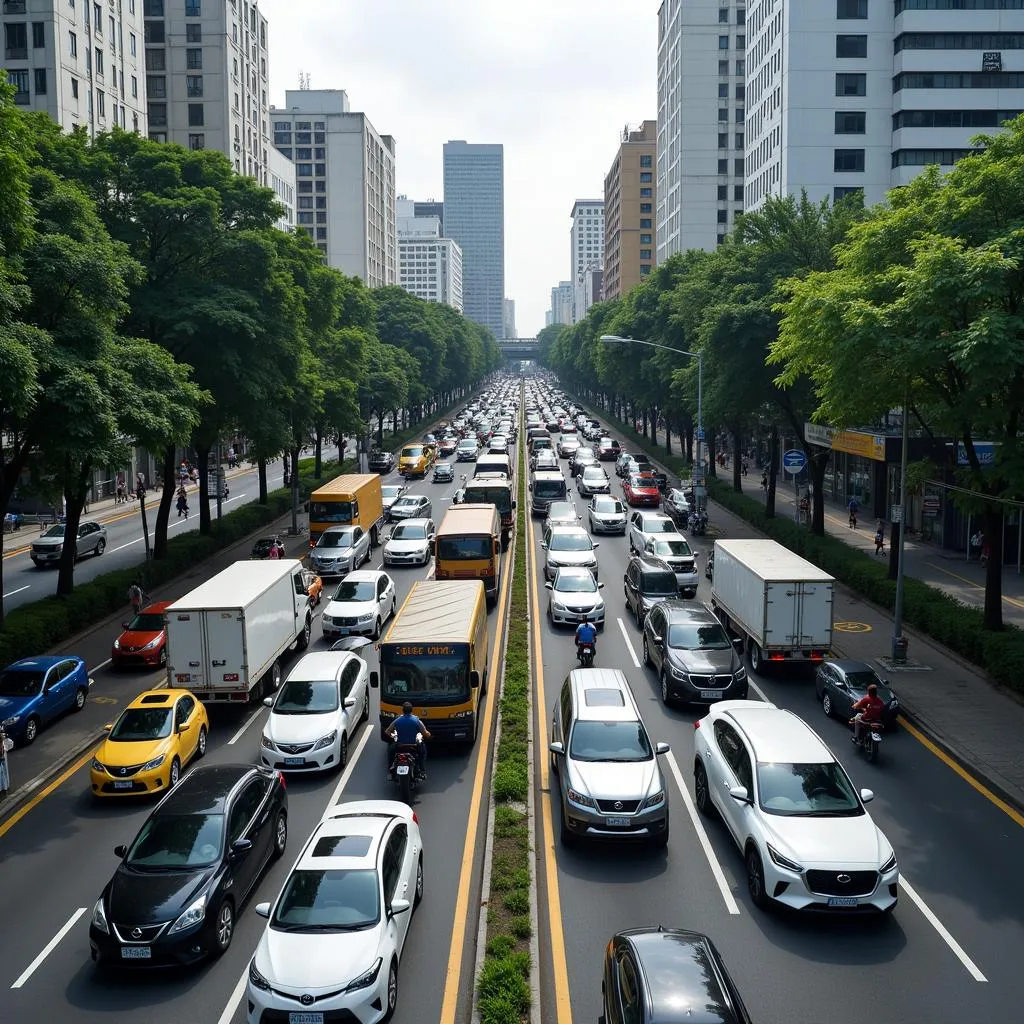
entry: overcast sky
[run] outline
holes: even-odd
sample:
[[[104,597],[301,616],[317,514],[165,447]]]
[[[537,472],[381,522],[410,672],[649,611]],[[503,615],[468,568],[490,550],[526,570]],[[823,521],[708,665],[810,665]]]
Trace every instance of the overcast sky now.
[[[575,198],[599,198],[623,127],[656,116],[657,0],[406,0],[258,0],[269,22],[271,104],[283,105],[285,90],[298,88],[300,71],[310,75],[312,88],[346,89],[352,110],[365,111],[377,131],[397,139],[397,192],[416,199],[442,198],[442,145],[449,139],[504,144],[505,180],[506,295],[516,301],[518,335],[533,336],[543,326],[553,284],[571,277],[569,246],[570,211]]]

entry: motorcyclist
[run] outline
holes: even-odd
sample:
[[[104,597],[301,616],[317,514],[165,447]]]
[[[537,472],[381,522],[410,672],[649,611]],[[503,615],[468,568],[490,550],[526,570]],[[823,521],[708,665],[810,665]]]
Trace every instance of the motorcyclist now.
[[[421,735],[424,741],[431,739],[432,735],[418,717],[414,715],[411,702],[407,701],[403,703],[403,714],[395,719],[386,734],[389,739],[403,745],[415,746],[417,750],[417,769],[420,776],[426,778],[425,766],[426,758],[426,742],[416,742]]]
[[[852,705],[852,709],[858,713],[850,721],[854,728],[853,742],[859,744],[864,727],[869,728],[880,724],[882,714],[885,708],[885,702],[877,695],[877,685],[872,683],[868,685],[867,694]]]
[[[581,646],[588,644],[593,647],[596,654],[596,647],[597,631],[595,626],[590,622],[588,614],[584,613],[582,620],[577,627],[575,634],[575,641],[578,657],[580,653]]]

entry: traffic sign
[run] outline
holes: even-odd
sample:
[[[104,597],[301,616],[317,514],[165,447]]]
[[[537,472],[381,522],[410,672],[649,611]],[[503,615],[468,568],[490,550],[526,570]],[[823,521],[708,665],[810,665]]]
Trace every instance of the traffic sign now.
[[[783,456],[783,465],[785,470],[790,473],[796,475],[806,467],[807,459],[806,455],[802,450],[796,449],[790,449],[785,452]]]
[[[940,509],[940,498],[933,496],[926,496],[923,501],[923,515],[927,517],[935,517],[939,515]]]
[[[704,440],[704,430],[702,426],[698,426],[696,436],[697,436],[697,440],[702,441]]]

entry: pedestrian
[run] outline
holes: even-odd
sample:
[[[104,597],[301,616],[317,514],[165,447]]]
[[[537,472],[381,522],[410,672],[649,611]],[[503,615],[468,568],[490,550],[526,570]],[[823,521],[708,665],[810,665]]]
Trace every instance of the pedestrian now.
[[[138,579],[135,579],[128,589],[128,598],[133,610],[133,615],[139,615],[144,605],[145,596]]]
[[[978,553],[980,560],[980,555],[985,542],[983,532],[979,529],[970,539],[970,549]],[[970,560],[970,554],[967,559]]]
[[[859,510],[859,503],[856,497],[852,497],[848,503],[849,519],[849,526],[855,530],[857,526],[857,514]]]
[[[749,466],[748,462],[745,457],[742,462],[742,474],[744,477],[748,475],[748,470]]]
[[[874,538],[875,544],[875,554],[877,555],[884,554],[884,528],[882,520],[878,519],[876,523],[876,529]]]
[[[283,545],[282,546],[279,538],[275,537],[271,545],[268,555],[268,559],[279,560],[282,556]]]
[[[8,753],[13,747],[13,741],[6,735],[2,723],[0,723],[0,800],[10,791],[10,777]]]
[[[768,474],[766,469],[762,474],[761,481],[761,486],[763,490],[767,493],[768,487]]]

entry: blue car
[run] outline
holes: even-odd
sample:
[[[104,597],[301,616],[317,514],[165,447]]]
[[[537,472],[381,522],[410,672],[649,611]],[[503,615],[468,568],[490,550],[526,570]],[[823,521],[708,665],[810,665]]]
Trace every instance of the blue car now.
[[[0,673],[0,719],[7,734],[16,745],[28,746],[35,740],[40,728],[69,710],[79,711],[84,708],[92,682],[83,659],[77,656],[59,655],[24,659],[10,665]]]

